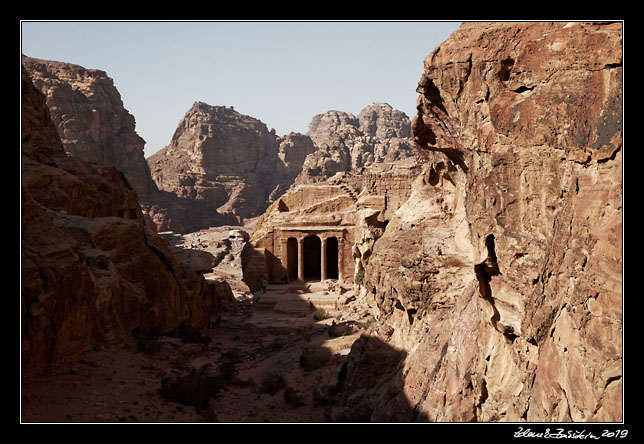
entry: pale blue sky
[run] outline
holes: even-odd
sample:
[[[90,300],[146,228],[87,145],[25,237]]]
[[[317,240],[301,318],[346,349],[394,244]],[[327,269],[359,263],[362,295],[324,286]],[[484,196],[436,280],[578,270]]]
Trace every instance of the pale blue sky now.
[[[21,26],[21,52],[28,56],[77,64],[87,68],[104,70],[120,92],[125,108],[136,118],[136,132],[146,140],[145,157],[168,145],[180,119],[196,100],[213,105],[233,106],[239,112],[259,119],[281,136],[292,131],[306,133],[313,116],[333,109],[357,114],[371,102],[386,102],[412,117],[415,112],[416,86],[423,69],[423,59],[459,27],[460,22],[293,22],[271,21],[248,22],[38,22],[22,21]]]

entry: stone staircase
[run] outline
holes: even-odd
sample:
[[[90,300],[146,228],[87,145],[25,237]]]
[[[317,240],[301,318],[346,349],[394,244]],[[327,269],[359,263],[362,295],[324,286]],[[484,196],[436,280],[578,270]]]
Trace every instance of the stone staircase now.
[[[353,188],[343,183],[339,184],[339,186],[343,191],[344,191],[351,197],[354,202],[357,202],[358,198],[357,194]]]

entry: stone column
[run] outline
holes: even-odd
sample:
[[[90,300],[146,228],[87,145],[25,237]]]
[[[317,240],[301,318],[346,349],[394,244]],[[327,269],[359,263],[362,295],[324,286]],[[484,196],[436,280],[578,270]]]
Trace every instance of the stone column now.
[[[303,238],[299,237],[297,238],[298,246],[298,280],[303,281],[304,281],[304,259],[303,242]]]
[[[327,237],[321,237],[321,280],[326,280],[327,278],[327,257],[326,253]]]
[[[280,259],[282,266],[286,268],[286,279],[288,283],[290,280],[289,271],[291,266],[288,262],[288,238],[280,238]]]

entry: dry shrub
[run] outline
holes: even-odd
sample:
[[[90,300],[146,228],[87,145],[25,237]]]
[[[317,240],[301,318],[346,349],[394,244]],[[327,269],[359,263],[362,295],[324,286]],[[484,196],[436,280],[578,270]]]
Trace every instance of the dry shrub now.
[[[273,371],[268,371],[263,374],[262,381],[259,388],[260,392],[265,393],[274,394],[286,386],[286,381],[280,373]]]
[[[296,390],[290,387],[286,387],[283,394],[284,400],[288,404],[297,407],[304,405],[304,403],[302,399],[299,395]]]
[[[327,348],[316,346],[310,345],[302,348],[302,350],[299,361],[301,366],[307,371],[311,371],[321,367],[328,363],[331,357],[331,353]]]
[[[216,395],[225,385],[225,380],[220,373],[209,374],[207,365],[198,370],[192,369],[188,374],[182,375],[172,375],[163,379],[161,387],[159,391],[162,396],[171,401],[194,406],[202,409],[208,406],[210,397]]]

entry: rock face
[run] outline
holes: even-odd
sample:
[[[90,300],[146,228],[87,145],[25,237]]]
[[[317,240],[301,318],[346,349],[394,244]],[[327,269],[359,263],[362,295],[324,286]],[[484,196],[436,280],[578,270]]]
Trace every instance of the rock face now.
[[[111,165],[95,162],[90,163],[67,154],[48,111],[44,97],[33,85],[24,68],[22,72],[21,243],[22,367],[27,372],[40,370],[71,355],[99,345],[115,346],[133,342],[133,334],[157,334],[170,331],[183,324],[195,327],[205,327],[211,316],[220,309],[216,286],[211,285],[199,274],[179,265],[170,252],[168,243],[147,227],[134,190],[121,172]]]
[[[620,23],[466,23],[424,60],[424,73],[418,84],[417,114],[412,121],[413,139],[427,152],[423,170],[412,186],[412,192],[375,242],[365,270],[363,289],[378,314],[379,327],[353,347],[340,400],[345,409],[338,419],[413,421],[622,421],[622,31]],[[367,362],[376,362],[380,353],[388,364],[381,373],[368,375]],[[391,350],[403,350],[403,357],[392,354]]]
[[[148,158],[153,178],[160,189],[172,193],[181,198],[204,203],[215,215],[229,213],[240,219],[253,217],[261,214],[275,197],[285,191],[299,172],[304,157],[316,148],[307,136],[292,134],[280,139],[259,120],[238,113],[232,107],[214,106],[196,101],[180,122],[169,145]]]
[[[85,68],[74,64],[23,57],[23,64],[28,71],[36,88],[44,94],[50,113],[65,150],[78,158],[90,162],[110,163],[121,170],[140,198],[146,198],[157,190],[151,178],[148,166],[145,160],[143,150],[145,142],[135,131],[135,119],[125,108],[112,79],[104,71]]]
[[[386,103],[373,103],[362,110],[357,117],[349,113],[338,111],[331,111],[315,116],[310,123],[308,135],[318,147],[317,151],[305,160],[301,173],[296,180],[298,184],[319,182],[340,172],[346,172],[372,166],[390,164],[413,156],[415,152],[411,138],[409,118],[402,112],[394,109]]]

